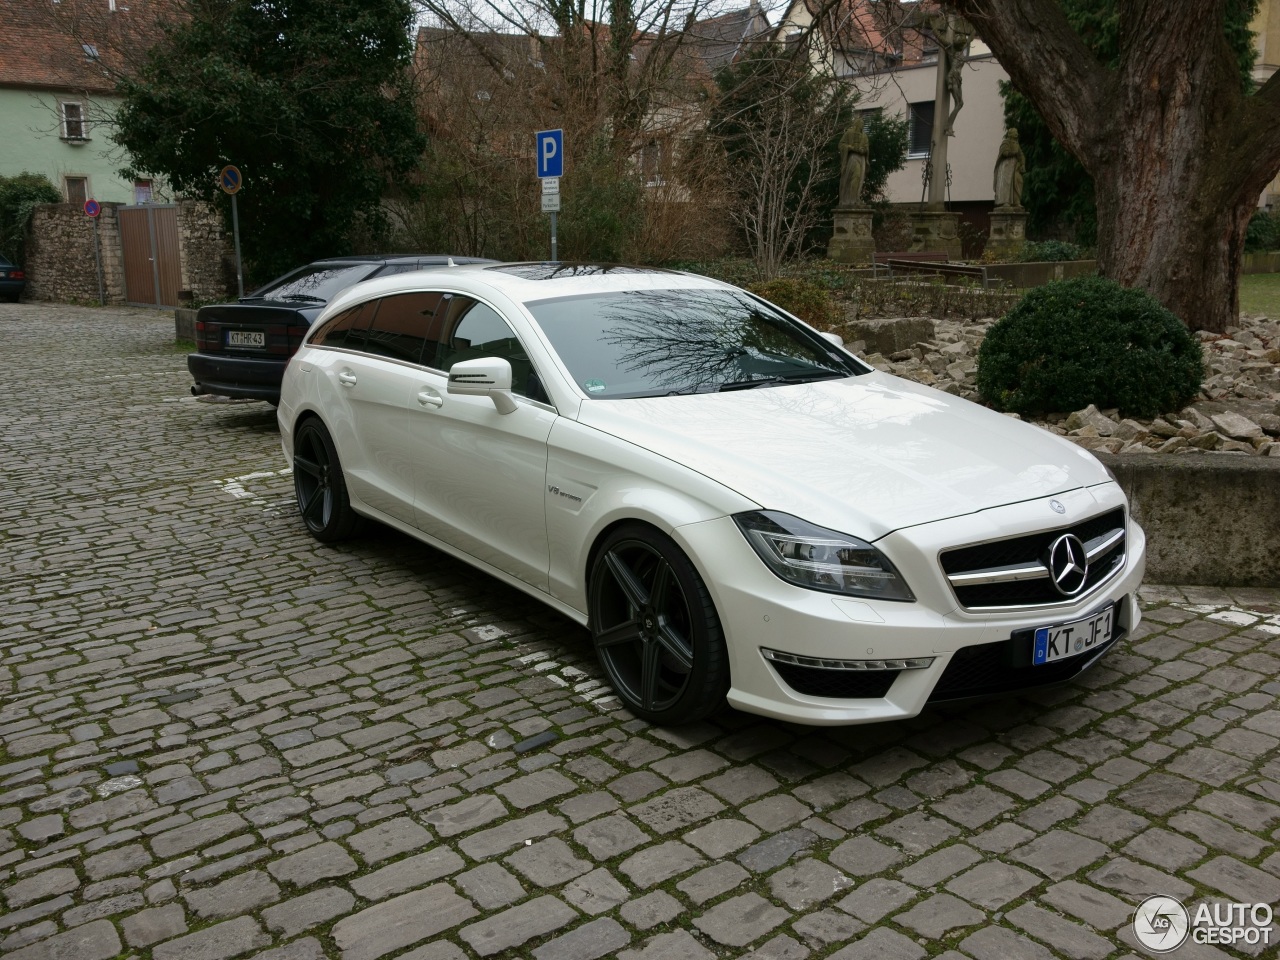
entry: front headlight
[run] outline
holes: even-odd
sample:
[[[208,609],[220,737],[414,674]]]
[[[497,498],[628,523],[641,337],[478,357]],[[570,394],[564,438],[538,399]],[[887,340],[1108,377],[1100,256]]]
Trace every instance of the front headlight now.
[[[914,601],[914,596],[894,567],[876,548],[861,539],[816,526],[787,514],[773,511],[759,511],[735,515],[734,519],[748,541],[769,568],[781,579],[804,588],[851,596],[900,601]]]

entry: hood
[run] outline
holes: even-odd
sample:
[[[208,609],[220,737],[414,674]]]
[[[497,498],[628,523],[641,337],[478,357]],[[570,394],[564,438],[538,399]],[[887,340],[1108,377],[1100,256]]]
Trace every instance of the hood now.
[[[767,509],[780,510],[833,529],[874,540],[897,529],[1051,495],[1109,480],[1104,468],[1089,452],[1048,432],[938,391],[878,372],[854,378],[711,394],[583,402],[579,421],[702,473]]]

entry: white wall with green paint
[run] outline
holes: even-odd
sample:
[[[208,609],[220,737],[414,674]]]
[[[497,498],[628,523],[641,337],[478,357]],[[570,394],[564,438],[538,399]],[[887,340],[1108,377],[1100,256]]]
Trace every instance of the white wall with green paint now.
[[[135,203],[134,182],[121,179],[117,171],[127,165],[127,157],[121,149],[109,140],[110,118],[115,107],[115,99],[0,88],[0,175],[11,176],[26,171],[43,174],[66,196],[65,177],[86,177],[89,196],[104,202]],[[77,144],[63,139],[59,105],[60,100],[75,100],[85,104],[85,131],[88,139]]]

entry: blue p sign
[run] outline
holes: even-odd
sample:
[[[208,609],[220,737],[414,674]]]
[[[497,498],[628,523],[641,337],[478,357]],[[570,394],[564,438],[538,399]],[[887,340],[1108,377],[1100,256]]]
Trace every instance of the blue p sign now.
[[[563,129],[555,129],[535,133],[537,178],[563,177]]]

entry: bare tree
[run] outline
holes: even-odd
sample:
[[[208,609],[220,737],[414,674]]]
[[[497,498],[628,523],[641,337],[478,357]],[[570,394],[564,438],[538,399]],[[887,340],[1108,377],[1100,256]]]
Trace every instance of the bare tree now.
[[[406,233],[419,235],[418,245],[442,234],[458,239],[457,249],[500,256],[546,256],[546,231],[537,200],[532,134],[535,129],[558,126],[565,130],[566,174],[562,189],[561,255],[653,259],[712,252],[723,245],[727,232],[715,223],[725,205],[722,166],[713,154],[692,148],[705,123],[707,96],[716,59],[731,59],[757,15],[714,29],[699,18],[702,0],[648,0],[638,3],[546,0],[517,6],[491,0],[465,6],[455,0],[421,0],[430,26],[419,33],[418,76],[424,124],[432,136],[426,171],[429,210],[415,204],[404,212]]]
[[[1280,74],[1251,94],[1243,89],[1238,62],[1223,33],[1228,0],[1114,0],[1119,21],[1120,55],[1115,68],[1102,64],[1073,30],[1057,0],[948,0],[948,5],[971,20],[1020,91],[1031,100],[1057,140],[1079,160],[1094,181],[1097,198],[1099,269],[1124,285],[1145,288],[1194,329],[1221,331],[1238,318],[1238,288],[1246,228],[1261,192],[1280,169]]]

